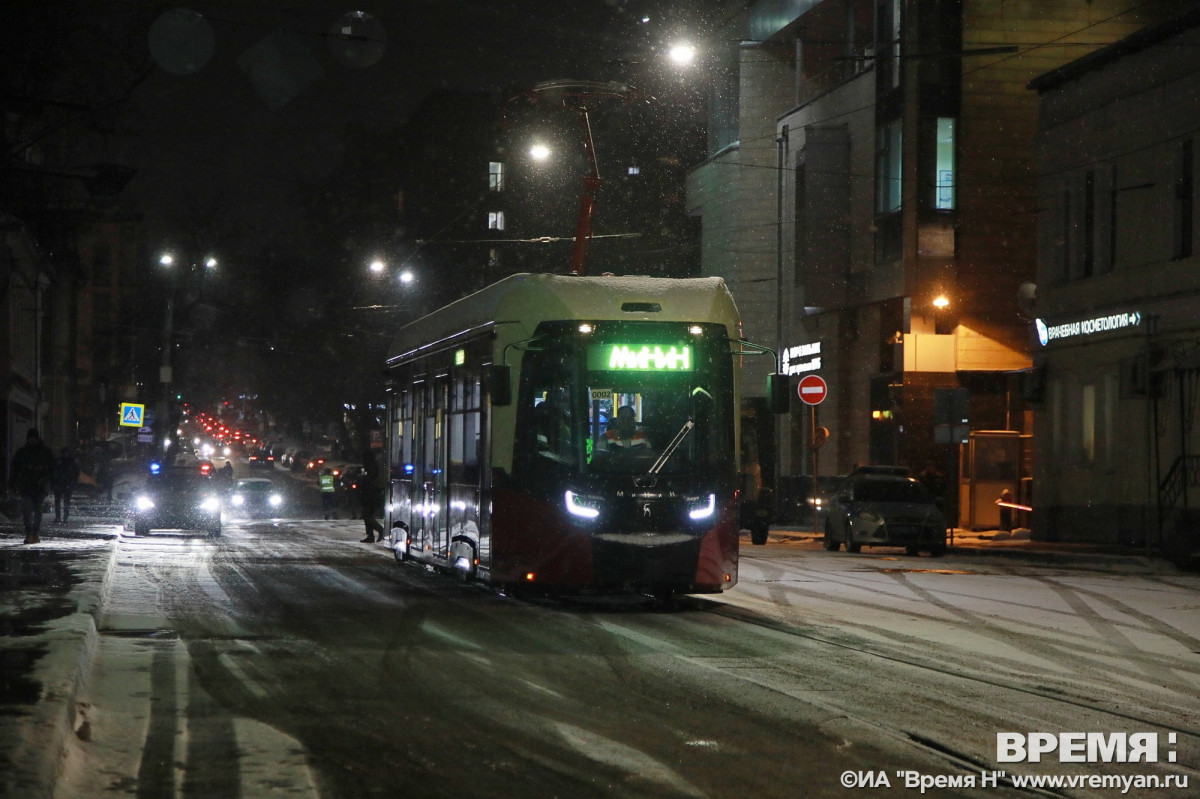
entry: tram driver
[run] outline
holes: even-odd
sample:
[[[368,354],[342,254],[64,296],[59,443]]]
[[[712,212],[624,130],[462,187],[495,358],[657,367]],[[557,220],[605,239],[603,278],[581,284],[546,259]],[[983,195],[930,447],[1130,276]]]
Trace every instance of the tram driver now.
[[[649,448],[651,444],[644,431],[636,426],[636,411],[632,406],[624,405],[618,408],[615,421],[605,432],[602,439],[602,448],[610,450],[631,450]]]

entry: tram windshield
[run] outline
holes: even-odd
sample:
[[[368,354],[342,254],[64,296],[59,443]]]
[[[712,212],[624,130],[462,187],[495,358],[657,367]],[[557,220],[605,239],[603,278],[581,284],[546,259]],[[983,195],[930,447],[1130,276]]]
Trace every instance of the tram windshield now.
[[[522,369],[521,420],[518,424],[518,452],[524,451],[527,468],[582,474],[720,474],[732,468],[732,359],[725,339],[655,335],[644,331],[584,340],[564,336],[526,354]]]

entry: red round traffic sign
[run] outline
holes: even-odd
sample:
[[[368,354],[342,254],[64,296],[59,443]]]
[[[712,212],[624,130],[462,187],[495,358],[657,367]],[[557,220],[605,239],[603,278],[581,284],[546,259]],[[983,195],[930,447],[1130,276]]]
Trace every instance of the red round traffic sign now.
[[[799,398],[808,405],[816,405],[821,403],[825,398],[828,392],[826,381],[821,376],[810,374],[805,376],[799,381],[797,391]]]

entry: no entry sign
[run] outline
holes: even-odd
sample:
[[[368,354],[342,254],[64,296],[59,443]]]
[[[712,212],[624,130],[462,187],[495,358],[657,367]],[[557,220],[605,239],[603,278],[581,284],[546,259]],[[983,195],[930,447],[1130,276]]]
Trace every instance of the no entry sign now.
[[[825,398],[828,391],[827,384],[823,378],[814,374],[810,374],[805,376],[799,381],[797,391],[799,398],[805,403],[809,405],[819,405]]]

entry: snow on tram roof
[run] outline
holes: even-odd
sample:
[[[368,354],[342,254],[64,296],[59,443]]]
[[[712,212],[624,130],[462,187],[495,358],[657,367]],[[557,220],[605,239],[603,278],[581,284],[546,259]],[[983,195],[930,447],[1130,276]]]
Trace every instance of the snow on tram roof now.
[[[478,327],[518,322],[523,328],[518,338],[531,336],[540,322],[557,319],[655,321],[716,321],[725,323],[731,336],[736,336],[739,319],[732,297],[722,278],[665,278],[642,276],[574,276],[523,273],[513,275],[443,307],[400,328],[387,357],[390,362],[433,343],[452,338]],[[655,310],[635,308],[630,303],[654,304]]]

